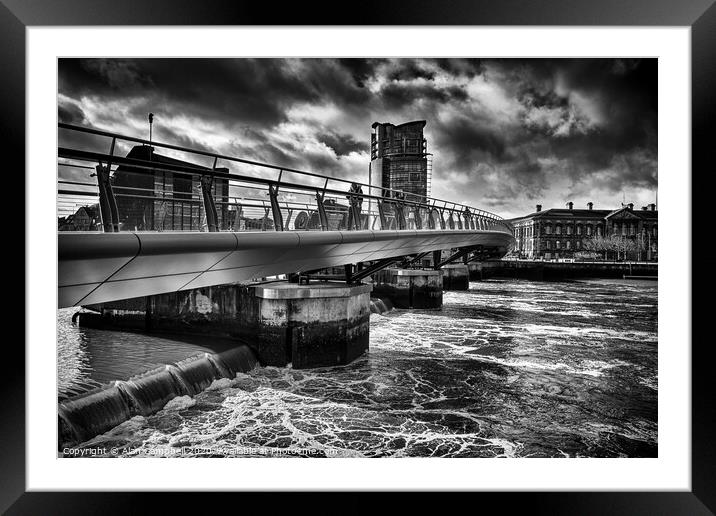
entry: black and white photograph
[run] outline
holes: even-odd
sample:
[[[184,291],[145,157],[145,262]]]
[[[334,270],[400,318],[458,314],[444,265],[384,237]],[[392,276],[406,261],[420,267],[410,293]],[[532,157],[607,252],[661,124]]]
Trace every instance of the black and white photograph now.
[[[405,458],[655,458],[659,457],[658,296],[658,58],[599,58],[141,58],[60,58],[57,62],[57,458]]]

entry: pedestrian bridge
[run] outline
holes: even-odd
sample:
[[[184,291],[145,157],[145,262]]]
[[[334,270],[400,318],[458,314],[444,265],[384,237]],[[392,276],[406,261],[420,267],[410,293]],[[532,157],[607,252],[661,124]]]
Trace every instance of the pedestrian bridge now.
[[[405,263],[444,249],[456,251],[448,259],[433,258],[435,268],[457,258],[480,259],[504,255],[514,241],[510,225],[498,216],[476,208],[434,198],[253,161],[66,124],[59,124],[58,237],[58,307],[77,306],[243,281],[275,275],[303,273],[329,267],[355,266],[353,275],[347,273],[347,280],[358,280],[400,259]]]

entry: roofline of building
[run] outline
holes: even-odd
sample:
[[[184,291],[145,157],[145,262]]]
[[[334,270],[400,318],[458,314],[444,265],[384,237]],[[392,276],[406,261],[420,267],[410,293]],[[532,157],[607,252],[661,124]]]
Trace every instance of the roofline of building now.
[[[420,123],[422,124],[421,128],[424,128],[427,122],[426,120],[416,120],[414,121],[406,122],[398,125],[390,123],[386,123],[374,122],[371,126],[371,128],[375,128],[377,126],[391,126],[397,128],[403,127],[403,126],[415,124]]]
[[[526,215],[507,219],[510,221],[518,221],[530,218],[539,218],[550,215],[555,216],[565,216],[570,214],[570,212],[574,213],[574,217],[577,218],[590,214],[599,215],[603,218],[616,213],[624,209],[628,209],[626,206],[615,210],[593,209],[582,209],[554,208],[538,211]],[[631,209],[630,212],[640,216],[640,214],[649,213],[658,213],[658,210],[637,210]]]

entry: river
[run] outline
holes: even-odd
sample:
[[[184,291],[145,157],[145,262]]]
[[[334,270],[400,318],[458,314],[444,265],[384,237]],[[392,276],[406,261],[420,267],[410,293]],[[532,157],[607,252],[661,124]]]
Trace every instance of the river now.
[[[210,389],[192,397],[176,398],[154,416],[136,417],[81,445],[77,449],[102,449],[101,456],[171,456],[175,457],[284,456],[375,457],[431,456],[436,457],[657,457],[657,283],[652,281],[598,280],[547,282],[497,279],[471,283],[469,292],[445,292],[442,310],[398,310],[371,315],[370,352],[348,366],[308,370],[262,367],[214,383]],[[227,343],[203,338],[176,340],[170,337],[77,328],[70,321],[73,310],[59,310],[58,315],[58,394],[60,398],[202,351],[214,351]]]

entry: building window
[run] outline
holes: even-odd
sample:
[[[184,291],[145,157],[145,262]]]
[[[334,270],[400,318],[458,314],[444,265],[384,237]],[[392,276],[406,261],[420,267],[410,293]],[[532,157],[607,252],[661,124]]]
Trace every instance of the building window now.
[[[655,238],[657,235],[657,227],[655,224],[652,229],[652,234]]]
[[[634,224],[631,224],[629,227],[629,233],[631,236],[635,235],[636,231],[636,228]]]
[[[576,248],[579,250],[581,250],[582,246],[582,242],[581,240],[577,240],[576,243]]]
[[[555,249],[559,250],[560,248],[560,241],[556,241],[555,244]]]
[[[560,235],[561,233],[561,227],[562,226],[559,225],[555,226],[555,233],[556,235]]]
[[[567,250],[571,249],[571,241],[566,241],[566,248]]]
[[[627,224],[625,223],[624,222],[621,226],[621,234],[622,236],[626,236],[627,234]]]
[[[545,233],[546,235],[550,235],[552,230],[551,225],[547,224],[544,229],[545,229]]]
[[[591,236],[592,234],[592,227],[591,225],[587,225],[586,228],[586,235]]]
[[[572,227],[571,225],[566,227],[566,231],[567,235],[571,235],[572,233]]]

